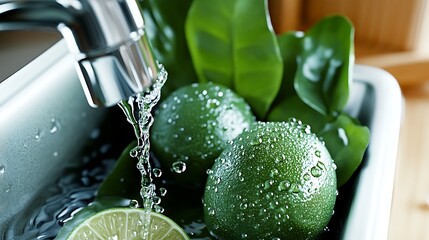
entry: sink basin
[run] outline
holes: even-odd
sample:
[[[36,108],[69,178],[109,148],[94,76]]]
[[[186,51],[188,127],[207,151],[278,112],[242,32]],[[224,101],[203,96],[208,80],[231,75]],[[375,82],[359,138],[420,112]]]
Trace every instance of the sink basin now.
[[[0,154],[0,239],[12,217],[22,213],[22,209],[37,201],[44,201],[43,196],[44,187],[55,181],[63,174],[63,169],[72,164],[78,153],[102,131],[105,117],[119,108],[111,110],[90,108],[87,103],[73,65],[72,60],[63,41],[59,41],[40,56],[20,70],[0,83]],[[354,69],[354,80],[350,97],[346,110],[371,129],[371,141],[360,168],[351,181],[340,190],[339,200],[342,206],[332,221],[340,228],[331,230],[335,238],[351,240],[372,239],[387,239],[393,188],[393,184],[402,108],[402,96],[396,81],[391,75],[377,68],[357,65]],[[132,132],[131,127],[124,129],[121,124],[127,125],[125,118],[107,131]],[[116,142],[121,148],[128,144],[129,136],[123,142],[115,136]]]
[[[22,51],[22,44],[10,44],[6,54],[4,51],[1,60],[6,62],[9,57],[12,63],[25,66],[15,73],[0,82],[0,216],[0,226],[8,219],[29,203],[36,193],[50,181],[58,177],[65,162],[69,161],[86,144],[83,140],[90,137],[91,131],[98,126],[106,111],[101,109],[94,109],[89,107],[74,67],[74,62],[65,45],[64,41],[55,42],[55,36],[35,40],[34,51]],[[7,65],[8,69],[2,70],[4,77],[15,71],[7,64],[2,64],[2,68]],[[14,46],[18,47],[16,56],[11,56]],[[45,52],[33,61],[30,60],[41,52]],[[27,66],[26,61],[31,61]],[[44,48],[49,48],[46,52]]]
[[[371,140],[358,173],[343,188],[347,192],[344,197],[339,196],[340,200],[347,200],[350,208],[345,211],[346,217],[340,235],[343,240],[356,240],[369,239],[374,240],[387,239],[388,233],[396,162],[403,103],[402,95],[396,79],[388,73],[377,68],[357,65],[354,69],[354,81],[350,98],[346,110],[353,115],[358,117],[362,123],[368,126],[371,132]]]

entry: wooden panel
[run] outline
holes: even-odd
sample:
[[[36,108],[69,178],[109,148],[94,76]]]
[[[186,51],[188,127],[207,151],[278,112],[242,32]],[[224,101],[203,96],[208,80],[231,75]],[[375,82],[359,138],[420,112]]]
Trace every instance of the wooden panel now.
[[[429,87],[422,85],[405,92],[406,101],[404,122],[402,126],[399,145],[399,150],[395,177],[394,194],[392,206],[391,220],[389,230],[389,240],[401,240],[406,239],[415,240],[420,240],[429,239],[429,207],[428,203],[429,197],[429,160],[428,156],[429,138]]]
[[[274,28],[277,33],[281,33],[292,30],[299,30],[302,28],[301,23],[302,15],[301,17],[302,9],[302,0],[269,0],[269,9],[272,21]]]
[[[356,28],[356,40],[368,42],[381,47],[396,48],[394,49],[405,50],[410,48],[410,41],[414,36],[414,27],[419,19],[416,15],[423,0],[379,0],[375,1],[371,0],[307,0],[304,11],[309,13],[304,15],[309,18],[305,20],[312,24],[323,16],[334,14],[343,14],[349,17],[353,22]]]

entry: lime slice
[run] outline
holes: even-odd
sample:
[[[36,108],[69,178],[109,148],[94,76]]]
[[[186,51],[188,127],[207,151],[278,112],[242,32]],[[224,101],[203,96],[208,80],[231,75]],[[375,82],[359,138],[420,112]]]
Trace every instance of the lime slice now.
[[[189,239],[189,238],[182,228],[170,219],[164,215],[138,208],[112,208],[100,212],[87,219],[75,228],[68,237],[68,239],[86,239],[90,240],[95,239],[122,239],[126,240],[131,239],[148,239],[159,240],[163,239],[176,240]],[[148,220],[149,222],[148,228],[144,225]]]

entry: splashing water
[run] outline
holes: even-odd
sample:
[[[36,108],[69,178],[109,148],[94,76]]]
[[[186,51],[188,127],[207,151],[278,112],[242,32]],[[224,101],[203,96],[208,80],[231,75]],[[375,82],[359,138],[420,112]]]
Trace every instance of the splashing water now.
[[[153,181],[153,171],[149,159],[150,153],[149,130],[154,120],[151,112],[152,108],[156,105],[160,98],[161,89],[167,78],[167,73],[163,66],[159,64],[160,72],[157,81],[150,88],[134,97],[131,97],[127,100],[122,101],[118,104],[124,112],[127,118],[127,121],[133,126],[137,141],[137,147],[131,150],[130,155],[138,159],[137,167],[141,174],[141,188],[140,192],[143,202],[143,208],[153,210],[159,212],[163,212],[163,208],[159,206],[160,201],[156,191],[156,187]],[[135,107],[137,103],[137,110]]]

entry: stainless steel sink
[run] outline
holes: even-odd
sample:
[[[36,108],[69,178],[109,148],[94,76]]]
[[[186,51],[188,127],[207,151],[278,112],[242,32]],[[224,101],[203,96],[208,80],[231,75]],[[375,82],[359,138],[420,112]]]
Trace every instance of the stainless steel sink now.
[[[106,111],[89,107],[74,67],[73,60],[68,51],[63,40],[59,40],[58,35],[46,33],[24,33],[2,32],[0,39],[1,44],[0,87],[0,231],[4,223],[25,206],[29,205],[35,193],[39,191],[50,181],[57,178],[66,162],[73,158],[89,137],[92,131],[97,128]]]

